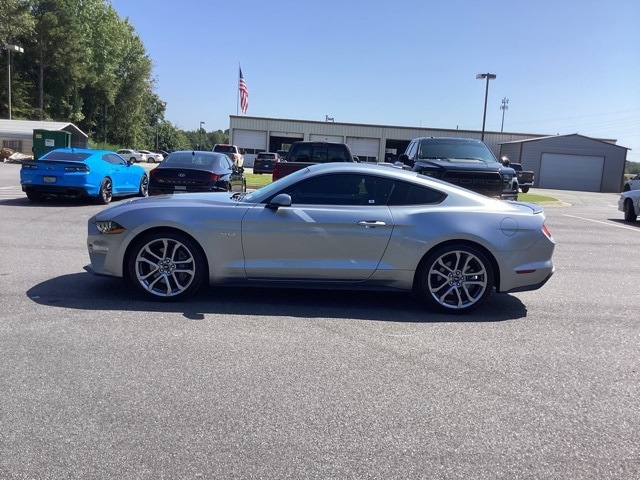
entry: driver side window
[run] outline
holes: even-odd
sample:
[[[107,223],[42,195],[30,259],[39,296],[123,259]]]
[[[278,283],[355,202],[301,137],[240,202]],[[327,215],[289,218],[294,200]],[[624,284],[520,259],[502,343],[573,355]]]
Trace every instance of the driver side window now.
[[[288,190],[280,192],[290,194],[293,204],[361,206],[370,205],[385,205],[393,186],[393,181],[385,178],[358,174],[332,174],[312,178],[293,186]]]

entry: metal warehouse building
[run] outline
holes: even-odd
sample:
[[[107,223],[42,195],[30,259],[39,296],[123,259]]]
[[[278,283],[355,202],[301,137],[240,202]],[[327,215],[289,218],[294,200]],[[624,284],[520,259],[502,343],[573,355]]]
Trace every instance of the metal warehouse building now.
[[[497,157],[508,155],[511,161],[522,163],[524,168],[535,172],[539,188],[549,188],[611,192],[620,192],[623,176],[627,148],[615,146],[615,140],[594,139],[578,135],[549,137],[545,135],[519,133],[485,132],[484,141]],[[287,150],[294,141],[325,141],[347,143],[354,154],[362,161],[380,161],[392,159],[404,151],[411,139],[424,136],[445,137],[460,137],[481,139],[481,131],[450,129],[439,129],[313,121],[242,116],[230,117],[230,141],[245,151],[245,165],[251,166],[256,154],[265,151]],[[575,167],[575,161],[580,173],[572,170],[568,176],[565,167]],[[535,145],[539,145],[538,160],[534,158],[536,149]],[[562,180],[555,182],[554,175],[562,175]],[[591,157],[601,158],[600,162]],[[541,167],[545,169],[544,177]]]
[[[543,188],[601,192],[620,192],[623,181],[627,148],[615,145],[609,142],[595,139],[576,134],[571,135],[553,136],[501,143],[500,155],[509,157],[510,161],[522,164],[524,170],[531,170],[535,172],[535,187]]]
[[[88,136],[75,125],[67,122],[38,121],[22,120],[0,120],[0,134],[1,146],[12,149],[13,151],[22,153],[28,155],[32,155],[33,151],[33,142],[34,130],[65,131],[71,133],[71,146],[79,148],[86,148],[88,144]]]

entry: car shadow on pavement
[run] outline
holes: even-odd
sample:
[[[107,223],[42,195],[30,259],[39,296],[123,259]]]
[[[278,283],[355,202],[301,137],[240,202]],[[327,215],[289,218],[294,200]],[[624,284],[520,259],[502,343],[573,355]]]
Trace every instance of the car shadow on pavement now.
[[[54,207],[84,207],[88,206],[107,207],[108,205],[97,204],[93,199],[86,198],[51,197],[39,202],[29,200],[27,197],[22,198],[0,199],[0,205],[5,206],[41,207],[39,208]],[[125,197],[121,197],[113,198],[109,205],[115,202],[132,198],[136,196],[127,196]]]
[[[619,218],[608,218],[608,220],[617,224],[631,228],[636,228],[640,229],[640,218],[635,222],[629,222]]]
[[[31,300],[41,305],[101,312],[120,311],[154,313],[177,313],[190,320],[202,320],[207,315],[271,316],[303,318],[336,318],[400,322],[497,322],[520,319],[528,316],[526,307],[516,296],[492,294],[484,306],[467,315],[447,315],[430,310],[411,294],[391,292],[351,291],[263,288],[244,286],[224,287],[218,286],[206,287],[188,300],[174,302],[150,301],[134,290],[130,284],[122,280],[94,276],[88,273],[77,273],[53,278],[32,287],[26,293]]]

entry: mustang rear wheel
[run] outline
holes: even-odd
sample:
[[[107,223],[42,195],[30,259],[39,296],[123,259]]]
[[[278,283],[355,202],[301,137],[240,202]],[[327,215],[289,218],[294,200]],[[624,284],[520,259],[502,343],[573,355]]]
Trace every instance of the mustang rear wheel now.
[[[197,245],[188,236],[175,232],[156,232],[141,238],[133,247],[127,260],[129,276],[136,287],[154,298],[167,300],[183,298],[195,292],[201,287],[206,276],[206,263],[203,255]]]
[[[491,263],[483,253],[478,249],[468,245],[450,245],[441,248],[432,253],[422,265],[419,271],[416,285],[419,294],[428,305],[442,312],[457,314],[469,312],[483,304],[493,289],[493,269]]]

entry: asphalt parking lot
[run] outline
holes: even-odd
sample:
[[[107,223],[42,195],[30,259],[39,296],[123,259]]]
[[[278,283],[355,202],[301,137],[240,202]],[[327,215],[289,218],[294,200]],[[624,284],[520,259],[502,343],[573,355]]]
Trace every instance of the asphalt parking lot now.
[[[640,301],[638,297],[640,222],[626,224],[617,210],[617,194],[531,190],[556,197],[564,203],[546,207],[547,225],[557,241],[554,277],[540,291],[494,296],[473,316],[453,317],[431,313],[406,294],[209,288],[187,303],[164,304],[140,300],[125,283],[86,274],[86,220],[104,207],[71,201],[31,204],[20,190],[17,165],[0,163],[0,479],[366,478],[377,479],[439,478],[454,479],[623,479],[640,478]]]

